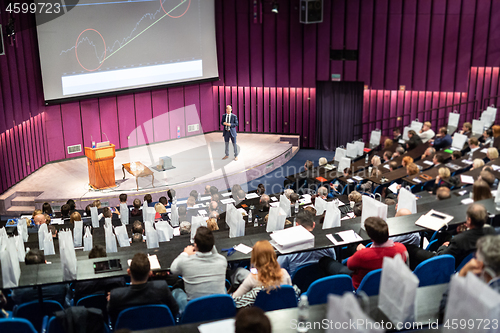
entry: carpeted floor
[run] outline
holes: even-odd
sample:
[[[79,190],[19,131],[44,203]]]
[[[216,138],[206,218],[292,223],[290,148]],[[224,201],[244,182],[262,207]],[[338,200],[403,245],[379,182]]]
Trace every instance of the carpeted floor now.
[[[288,162],[283,166],[264,176],[254,180],[248,183],[248,191],[255,190],[260,183],[264,184],[266,188],[266,193],[278,193],[283,191],[283,182],[288,175],[303,171],[304,163],[308,160],[312,160],[317,167],[320,156],[321,157],[326,157],[329,161],[333,159],[334,155],[334,152],[325,150],[305,149],[300,149],[298,153]]]

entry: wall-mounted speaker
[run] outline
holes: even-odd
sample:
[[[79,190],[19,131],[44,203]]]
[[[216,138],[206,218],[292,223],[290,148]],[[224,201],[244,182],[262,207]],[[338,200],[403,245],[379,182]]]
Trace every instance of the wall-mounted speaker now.
[[[2,25],[0,25],[0,55],[4,55],[5,53],[3,39],[3,34]]]
[[[308,24],[315,23],[321,23],[323,20],[323,0],[300,0],[300,23]]]
[[[330,60],[345,61],[357,61],[358,59],[358,50],[335,49],[331,49],[330,52]]]

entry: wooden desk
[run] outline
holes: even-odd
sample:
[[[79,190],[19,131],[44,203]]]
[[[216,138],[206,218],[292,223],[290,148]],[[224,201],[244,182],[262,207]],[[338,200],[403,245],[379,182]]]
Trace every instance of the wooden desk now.
[[[123,178],[124,180],[125,178],[125,170],[129,173],[133,175],[136,179],[137,190],[139,189],[138,184],[138,178],[143,177],[152,176],[152,185],[154,188],[154,173],[146,166],[140,162],[132,162],[136,164],[136,169],[134,170],[131,169],[131,163],[128,163],[122,164]]]

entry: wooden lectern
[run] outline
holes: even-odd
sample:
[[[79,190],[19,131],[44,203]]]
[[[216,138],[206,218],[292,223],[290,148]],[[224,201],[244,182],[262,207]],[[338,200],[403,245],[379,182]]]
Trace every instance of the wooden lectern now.
[[[114,159],[115,155],[115,145],[111,144],[109,146],[98,148],[93,148],[85,147],[85,153],[88,162],[89,182],[91,186],[97,189],[104,189],[114,187],[116,186],[115,181]]]

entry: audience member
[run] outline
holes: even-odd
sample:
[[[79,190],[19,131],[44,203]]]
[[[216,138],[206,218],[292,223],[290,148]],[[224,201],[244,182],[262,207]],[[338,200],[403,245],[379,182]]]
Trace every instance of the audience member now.
[[[150,207],[154,207],[152,200],[152,198],[151,194],[146,194],[144,197],[144,202],[147,202],[149,208]]]
[[[452,138],[448,133],[448,131],[446,127],[442,127],[439,129],[439,133],[435,136],[437,137],[433,140],[433,146],[436,150],[436,151],[444,149],[452,145]]]
[[[428,157],[432,158],[432,156],[433,158],[436,152],[436,149],[432,147],[428,147],[425,151],[421,158],[424,159]]]
[[[436,191],[436,197],[438,201],[441,200],[445,200],[450,198],[451,196],[451,192],[449,188],[447,187],[441,186],[443,187],[439,187]]]
[[[459,151],[453,151],[452,156],[452,160],[456,160],[461,158],[462,156],[461,152]]]
[[[389,170],[392,171],[396,170],[398,167],[398,163],[396,161],[392,161],[388,163],[389,167]]]
[[[219,229],[219,227],[217,223],[217,219],[213,218],[209,218],[207,221],[207,228],[212,231],[220,230]]]
[[[135,235],[135,233],[144,234],[144,227],[142,222],[135,220],[132,224],[132,231]]]
[[[358,202],[357,204],[356,202],[353,208],[353,212],[356,218],[357,217],[361,217],[362,213],[362,202]]]
[[[61,206],[61,218],[64,219],[69,219],[70,215],[70,206],[67,204],[65,204]]]
[[[188,301],[196,298],[213,294],[225,294],[225,279],[227,263],[226,258],[218,253],[214,246],[214,237],[212,232],[206,227],[201,226],[197,230],[194,239],[194,245],[187,246],[184,250],[171,264],[170,270],[173,274],[182,276],[184,281],[185,291],[179,288],[174,290],[173,293],[181,311],[183,311]]]
[[[281,268],[277,260],[275,251],[272,245],[266,240],[262,240],[257,242],[256,242],[252,249],[250,262],[255,270],[250,272],[238,288],[232,295],[235,300],[238,307],[252,305],[259,290],[263,289],[270,290],[280,286],[281,285],[293,285],[290,276],[286,270]]]
[[[159,203],[156,203],[154,207],[156,212],[155,220],[156,218],[160,218],[165,221],[169,221],[170,220],[168,216],[168,214],[166,208],[162,203],[158,202]]]
[[[322,186],[318,188],[317,193],[317,197],[319,197],[323,199],[323,200],[327,200],[328,193],[328,189],[324,186]]]
[[[133,217],[137,217],[142,216],[142,207],[140,199],[135,198],[133,202],[133,208],[130,214]]]
[[[293,275],[297,268],[303,265],[314,263],[318,262],[320,258],[327,256],[336,259],[334,248],[328,248],[312,251],[308,251],[284,255],[279,256],[277,260],[282,269],[286,269],[290,275]],[[308,212],[303,211],[297,214],[295,224],[297,226],[301,225],[307,230],[311,232],[314,230],[315,226],[314,217]]]
[[[366,274],[373,270],[382,268],[383,257],[393,257],[399,253],[402,257],[403,261],[407,261],[407,253],[405,245],[389,240],[389,232],[387,223],[382,219],[378,217],[370,217],[365,220],[365,230],[373,243],[371,247],[367,248],[362,244],[359,244],[354,254],[347,260],[347,267],[336,261],[328,257],[322,258],[319,263],[322,270],[325,275],[345,274],[351,275],[354,288],[357,289],[361,281]]]
[[[82,221],[82,219],[80,213],[79,213],[75,211],[75,212],[72,213],[70,217],[70,224],[73,225],[74,225],[75,220],[76,221]]]
[[[191,190],[189,196],[194,198],[196,203],[198,196],[198,192],[195,190]]]
[[[473,160],[473,162],[471,170],[478,169],[476,168],[481,168],[483,167],[485,163],[484,164],[484,160],[477,158]]]
[[[325,157],[321,157],[319,160],[318,164],[320,165],[318,166],[322,166],[327,164],[328,162],[328,161]]]
[[[488,147],[492,146],[493,142],[493,132],[491,128],[484,130],[483,134],[479,139],[482,145],[482,147]]]
[[[292,193],[290,196],[290,201],[291,205],[293,205],[298,201],[300,196],[296,193]]]
[[[413,130],[409,130],[408,133],[409,140],[406,142],[406,146],[407,150],[412,150],[423,143],[422,140],[418,134]]]
[[[306,206],[304,209],[304,211],[309,213],[310,214],[315,217],[316,215],[316,210],[312,205],[310,206]]]
[[[46,218],[44,214],[40,212],[40,213],[34,216],[34,222],[36,226],[39,226],[45,223],[46,223]]]
[[[389,138],[387,138],[384,142],[383,149],[387,149],[391,148],[393,144],[393,140],[392,140]]]
[[[434,166],[438,166],[444,163],[445,159],[443,155],[439,154],[435,154],[432,160]]]
[[[235,320],[235,333],[271,333],[272,331],[271,323],[269,319],[266,315],[263,310],[257,307],[250,307],[239,310],[237,314]]]
[[[269,211],[270,199],[270,197],[266,194],[262,194],[260,198],[259,203],[261,208],[260,209],[261,212],[265,212]]]
[[[90,280],[86,281],[78,281],[73,283],[74,291],[74,303],[76,304],[77,301],[83,297],[94,294],[103,294],[107,296],[112,289],[125,286],[125,279],[122,277],[110,277],[110,278]],[[104,246],[100,245],[94,245],[88,255],[88,259],[105,258],[107,257],[106,250]]]
[[[470,272],[476,275],[491,287],[491,288],[500,293],[500,235],[488,235],[478,239],[476,245],[476,256],[468,262],[459,272],[459,276],[465,277]]]
[[[58,302],[65,307],[66,304],[65,299],[69,288],[66,283],[61,284],[43,285],[41,288],[41,292],[44,300],[53,300]],[[31,287],[25,287],[21,288],[12,289],[11,297],[13,302],[18,305],[39,299],[38,298],[38,289]],[[43,251],[36,249],[32,249],[25,255],[25,265],[47,264],[45,258]]]
[[[265,186],[262,184],[258,184],[257,190],[258,188],[258,191],[259,189],[258,194],[261,195],[265,194]]]
[[[473,191],[473,196],[474,202],[492,198],[491,190],[489,184],[485,181],[481,179],[479,179],[474,182],[472,193]]]
[[[213,197],[214,194],[218,194],[219,192],[218,188],[214,186],[211,186],[210,188],[210,192]]]
[[[485,169],[486,168],[491,168],[490,166],[486,166],[480,173],[478,180],[480,179],[486,182],[490,188],[493,188],[496,180],[496,177],[492,174],[493,170]]]
[[[479,149],[480,149],[479,142],[477,138],[475,137],[470,137],[468,140],[469,147],[470,151],[472,154]]]
[[[141,243],[145,241],[142,234],[140,233],[133,233],[132,238],[132,243]]]
[[[68,199],[70,200],[67,200],[66,204],[69,205],[70,209],[70,213],[72,213],[76,208],[76,204],[74,200],[72,199]]]
[[[407,156],[403,157],[401,164],[402,164],[402,167],[406,167],[410,164],[414,162],[413,158],[410,156]]]
[[[425,123],[424,121],[422,128],[419,133],[419,135],[423,143],[425,143],[431,139],[434,138],[435,134],[435,133],[431,128],[431,122],[427,121]]]
[[[159,203],[162,203],[165,207],[166,208],[171,208],[171,205],[167,198],[168,197],[163,196],[159,198]]]
[[[443,179],[447,179],[449,178],[451,174],[449,168],[445,167],[440,167],[438,170],[438,175],[435,180],[432,191],[432,194],[436,194],[436,193],[438,189],[439,188],[443,186],[448,186],[448,183]]]
[[[493,143],[492,147],[497,148],[495,149],[500,150],[500,125],[494,125],[492,126],[493,138]]]
[[[401,131],[399,127],[395,127],[393,130],[393,142],[398,143],[402,138],[402,136]]]
[[[352,191],[348,196],[348,200],[354,202],[354,203],[358,203],[362,201],[362,194],[357,191]]]
[[[397,242],[403,244],[412,244],[418,246],[420,245],[420,233],[417,232],[398,236],[388,238],[394,242]],[[405,208],[404,208],[397,210],[395,217],[410,215],[412,214],[411,211]]]
[[[481,237],[485,235],[495,234],[495,230],[493,228],[484,226],[488,218],[488,214],[484,206],[475,203],[468,207],[466,215],[466,221],[465,225],[467,229],[453,237],[449,242],[446,242],[441,245],[436,252],[428,251],[422,249],[416,246],[410,245],[406,245],[410,256],[410,267],[412,270],[421,262],[434,256],[438,255],[449,254],[455,257],[455,267],[458,267],[465,257],[475,250],[476,241]]]
[[[391,151],[387,150],[383,153],[383,158],[384,162],[390,161],[392,158],[393,153]]]
[[[108,301],[108,312],[113,324],[119,313],[126,308],[143,305],[154,304],[166,304],[174,317],[178,314],[179,308],[169,289],[167,282],[163,280],[147,281],[152,274],[149,260],[147,255],[143,253],[136,253],[132,259],[130,267],[126,270],[131,279],[130,286],[112,289]]]
[[[49,214],[47,215],[52,216],[53,212],[52,208],[50,204],[51,203],[45,202],[44,202],[42,206],[42,212],[45,214]]]
[[[405,153],[405,151],[404,147],[400,146],[398,146],[395,150],[395,152],[394,152],[392,157],[395,158],[401,156]]]
[[[408,176],[410,176],[417,175],[420,171],[418,167],[415,163],[410,163],[406,168]]]
[[[499,154],[497,148],[493,147],[491,147],[487,149],[487,157],[489,161],[492,161],[498,158],[499,156]]]
[[[469,122],[464,122],[463,125],[462,129],[459,133],[463,135],[465,135],[469,138],[471,136],[472,132],[472,124]]]
[[[210,185],[206,185],[205,187],[205,191],[204,194],[207,195],[211,195],[211,190],[210,192],[211,187]]]

